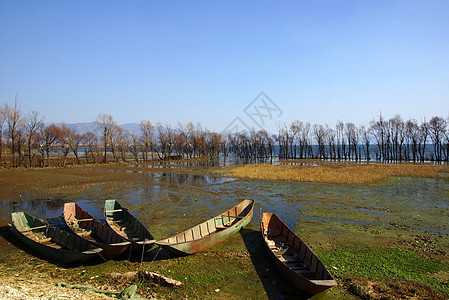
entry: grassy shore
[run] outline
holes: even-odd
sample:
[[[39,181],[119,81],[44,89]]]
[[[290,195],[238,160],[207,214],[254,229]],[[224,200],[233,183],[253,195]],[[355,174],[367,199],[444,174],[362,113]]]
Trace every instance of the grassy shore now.
[[[405,163],[387,164],[376,163],[362,164],[346,162],[338,163],[333,163],[313,160],[315,161],[285,161],[279,165],[263,164],[251,164],[226,167],[221,170],[225,176],[243,178],[265,180],[279,180],[309,182],[335,183],[340,184],[371,184],[389,177],[408,177],[435,178],[444,177],[443,173],[449,173],[449,166],[439,165]]]

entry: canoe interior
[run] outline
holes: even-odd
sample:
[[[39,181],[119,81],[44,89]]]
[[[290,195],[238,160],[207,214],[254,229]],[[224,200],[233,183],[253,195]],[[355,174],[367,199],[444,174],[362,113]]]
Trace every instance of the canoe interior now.
[[[274,214],[270,213],[264,213],[262,217],[261,230],[266,244],[269,249],[278,262],[288,270],[287,275],[293,277],[297,276],[299,279],[304,279],[312,286],[322,286],[323,289],[337,285],[335,281],[324,265],[306,244],[286,225]],[[290,281],[295,281],[295,278],[286,278]],[[318,287],[314,289],[320,291]]]
[[[104,210],[105,218],[108,224],[113,230],[126,239],[134,243],[142,244],[151,243],[154,241],[154,237],[152,235],[144,225],[134,216],[125,208],[120,205],[116,200],[105,200],[105,208]]]
[[[251,213],[254,205],[254,200],[244,200],[236,206],[225,212],[198,225],[189,229],[178,234],[163,240],[156,242],[158,243],[172,245],[191,242],[195,240],[201,239],[233,226],[244,218]]]
[[[93,217],[79,206],[75,203],[65,203],[63,212],[65,221],[68,226],[74,233],[91,242],[103,244],[104,243],[109,244],[113,244],[127,242],[127,240],[123,237],[118,234],[109,227]]]
[[[50,248],[61,250],[67,250],[77,252],[99,252],[92,244],[76,236],[58,228],[49,225],[34,217],[23,212],[16,212],[11,214],[13,225],[22,235],[30,240]]]

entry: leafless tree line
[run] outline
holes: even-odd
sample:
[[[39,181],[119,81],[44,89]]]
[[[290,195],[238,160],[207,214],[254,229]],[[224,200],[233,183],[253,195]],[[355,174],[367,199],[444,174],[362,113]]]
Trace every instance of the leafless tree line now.
[[[138,162],[155,160],[188,159],[200,157],[210,159],[231,154],[244,159],[273,159],[312,158],[344,160],[374,160],[388,162],[405,161],[422,162],[427,160],[440,161],[449,161],[448,145],[449,141],[449,119],[434,117],[428,121],[404,120],[398,115],[386,120],[381,115],[367,125],[357,126],[351,122],[345,123],[338,121],[334,129],[326,125],[295,121],[288,125],[279,126],[277,134],[271,134],[265,130],[253,130],[237,133],[218,133],[202,128],[200,124],[179,124],[175,127],[161,123],[153,124],[148,120],[141,121],[139,133],[125,132],[114,120],[110,114],[99,114],[95,121],[100,134],[92,132],[82,133],[66,125],[46,124],[39,112],[33,111],[27,114],[22,112],[16,99],[13,105],[5,104],[0,107],[0,166],[17,167],[22,166],[37,167],[55,165],[64,166],[68,163],[102,163],[134,160]]]
[[[38,167],[54,165],[65,166],[69,160],[77,164],[88,163],[102,163],[133,160],[147,162],[151,160],[163,160],[199,157],[213,158],[224,152],[225,145],[221,135],[202,128],[200,124],[189,123],[185,126],[181,124],[174,128],[168,124],[153,124],[149,121],[140,121],[140,133],[126,132],[115,122],[111,115],[105,114],[99,114],[94,122],[101,134],[97,135],[93,132],[81,133],[63,123],[62,125],[50,124],[46,125],[42,116],[36,111],[25,114],[21,111],[16,99],[13,107],[8,104],[0,105],[0,166],[17,167],[21,166]]]
[[[448,145],[449,141],[449,120],[441,117],[433,117],[428,121],[419,122],[413,119],[405,121],[398,115],[386,120],[381,115],[376,119],[371,121],[368,126],[363,125],[357,126],[351,122],[345,123],[339,121],[333,129],[327,125],[306,123],[299,121],[293,122],[289,127],[285,126],[279,128],[278,134],[273,136],[273,140],[279,144],[279,158],[310,158],[352,160],[374,160],[388,162],[411,161],[415,162],[434,161],[449,161]],[[428,147],[433,147],[430,152]],[[315,145],[314,150],[311,145]]]
[[[413,119],[405,121],[398,115],[386,120],[381,115],[376,119],[372,120],[368,126],[363,125],[358,126],[351,122],[345,123],[338,121],[334,129],[327,125],[317,124],[312,125],[307,122],[295,121],[288,125],[279,126],[277,134],[270,134],[264,130],[228,135],[226,141],[227,149],[242,158],[250,159],[255,158],[272,158],[277,156],[281,159],[312,158],[339,160],[373,160],[387,162],[411,161],[415,162],[434,161],[440,162],[449,160],[448,146],[449,142],[449,120],[441,117],[434,117],[427,121],[419,122]]]

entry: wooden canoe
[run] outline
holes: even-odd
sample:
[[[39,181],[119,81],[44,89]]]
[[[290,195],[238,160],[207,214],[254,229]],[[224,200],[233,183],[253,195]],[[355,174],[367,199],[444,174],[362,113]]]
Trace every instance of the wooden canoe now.
[[[141,251],[146,251],[154,244],[155,240],[153,236],[141,221],[140,221],[117,201],[112,199],[113,200],[105,200],[104,213],[107,224],[116,232],[127,240],[131,242],[131,248]]]
[[[248,224],[252,218],[254,205],[254,200],[244,200],[236,206],[225,212],[198,225],[174,236],[156,242],[156,244],[173,253],[180,255],[187,255],[197,253],[208,249],[226,239]]]
[[[45,222],[23,212],[15,212],[11,214],[13,231],[18,238],[20,240],[29,247],[37,252],[54,260],[65,263],[81,263],[98,256],[102,249],[97,247],[83,239],[77,236],[56,227],[52,226]]]
[[[108,226],[97,220],[75,203],[64,203],[63,213],[64,219],[70,231],[82,238],[103,249],[102,255],[107,258],[113,258],[121,254],[128,248],[131,243]]]
[[[287,281],[295,288],[299,290],[305,291],[311,294],[315,294],[337,285],[337,283],[319,259],[299,237],[273,213],[263,213],[261,224],[261,232],[267,248],[269,255],[280,272]]]

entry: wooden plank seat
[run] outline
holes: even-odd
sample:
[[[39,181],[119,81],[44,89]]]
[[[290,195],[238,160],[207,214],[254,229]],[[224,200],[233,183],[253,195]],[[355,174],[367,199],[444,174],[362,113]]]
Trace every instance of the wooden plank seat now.
[[[280,256],[282,256],[286,254],[289,250],[279,250],[276,248],[271,250],[275,253],[275,255],[279,257]]]
[[[295,262],[300,262],[302,261],[297,258],[297,257],[289,255],[282,255],[278,256],[279,260],[285,263],[286,262],[290,262],[288,263]]]
[[[34,227],[20,231],[23,233],[28,232],[35,230],[46,228],[48,226],[43,225],[45,226],[40,226]]]
[[[91,236],[92,232],[93,231],[85,231],[77,233],[79,236],[86,237]]]
[[[38,240],[38,242],[42,244],[46,244],[51,241],[52,238],[50,237],[48,238],[46,238]]]
[[[105,213],[109,213],[120,212],[124,209],[117,209],[113,210],[106,210]]]

